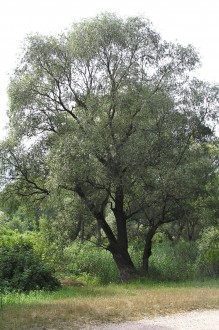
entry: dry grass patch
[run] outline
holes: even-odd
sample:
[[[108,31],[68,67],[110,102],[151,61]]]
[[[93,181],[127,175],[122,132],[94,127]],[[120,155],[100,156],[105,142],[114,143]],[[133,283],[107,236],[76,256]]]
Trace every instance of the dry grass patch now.
[[[116,291],[114,296],[110,296],[87,298],[69,298],[43,303],[36,304],[5,307],[0,312],[0,330],[26,330],[37,329],[43,330],[48,329],[53,330],[62,329],[81,329],[84,325],[138,319],[148,316],[161,315],[198,309],[219,309],[219,288],[147,288],[143,287],[141,288],[123,289]]]

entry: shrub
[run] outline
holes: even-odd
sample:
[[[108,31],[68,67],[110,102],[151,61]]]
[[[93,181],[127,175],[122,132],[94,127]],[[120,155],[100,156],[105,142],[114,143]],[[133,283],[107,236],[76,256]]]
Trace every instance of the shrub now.
[[[42,289],[51,290],[55,289],[59,286],[59,282],[53,275],[52,269],[48,265],[44,263],[39,254],[34,251],[33,244],[27,234],[23,235],[11,230],[5,230],[0,232],[0,287],[2,291],[10,290],[26,291]]]
[[[164,241],[160,243],[156,242],[153,244],[152,255],[149,262],[150,263],[149,274],[150,277],[161,280],[175,280],[173,281],[182,280],[190,280],[194,279],[196,272],[195,266],[195,262],[198,253],[197,246],[196,242],[189,242],[183,241],[179,242],[175,245],[168,241]]]
[[[194,279],[196,272],[195,262],[198,254],[197,244],[183,241],[175,245],[173,245],[169,240],[162,240],[161,242],[155,241],[153,245],[152,255],[149,261],[150,265],[149,270],[149,277],[158,280],[171,280],[175,281],[186,280],[190,280]],[[65,275],[78,277],[81,280],[94,283],[100,283],[104,284],[112,282],[119,282],[119,275],[114,260],[109,252],[95,246],[88,242],[81,244],[75,243],[70,247],[65,249],[65,255],[66,271]],[[143,248],[137,241],[133,241],[130,245],[130,254],[137,268],[141,266]]]
[[[200,274],[202,274],[206,276],[217,277],[219,274],[219,229],[218,229],[214,227],[210,227],[203,232],[201,237],[198,243],[199,253],[199,255],[196,262],[197,268]]]
[[[83,280],[84,279],[89,282],[91,280],[91,276],[97,283],[106,284],[112,282],[118,282],[119,280],[118,272],[115,264],[110,253],[104,249],[100,248],[89,242],[86,242],[82,244],[75,242],[73,245],[65,250],[66,268],[67,273],[74,276],[78,277]]]

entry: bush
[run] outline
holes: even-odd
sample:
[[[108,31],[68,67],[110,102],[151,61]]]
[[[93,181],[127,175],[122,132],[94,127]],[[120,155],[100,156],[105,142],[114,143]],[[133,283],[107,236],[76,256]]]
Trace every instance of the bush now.
[[[181,281],[199,279],[204,279],[208,276],[217,276],[219,272],[219,230],[212,229],[207,231],[199,242],[194,242],[180,241],[175,245],[163,236],[153,241],[152,255],[149,260],[149,277],[155,280],[170,281]],[[107,251],[100,248],[91,243],[87,242],[81,244],[74,242],[71,246],[65,249],[64,254],[64,258],[62,262],[63,277],[77,277],[80,281],[105,284],[112,282],[116,283],[119,282],[119,276],[117,268],[111,254]],[[143,246],[137,241],[133,241],[130,245],[129,251],[136,268],[141,268]]]
[[[199,253],[196,264],[198,269],[199,273],[205,275],[203,276],[208,276],[215,277],[219,276],[219,229],[218,229],[214,227],[211,227],[207,229],[203,233],[198,243]]]
[[[169,240],[164,240],[160,242],[155,241],[153,244],[152,255],[149,261],[149,277],[156,280],[168,280],[172,281],[193,280],[196,275],[196,264],[195,264],[198,253],[197,244],[183,241],[175,245],[173,245]],[[88,282],[106,284],[112,282],[119,282],[119,277],[117,268],[113,259],[109,252],[95,246],[88,242],[81,244],[77,244],[76,241],[73,245],[65,250],[65,263],[66,263],[64,276],[73,276]],[[136,241],[134,241],[130,246],[130,251],[129,251],[133,261],[137,268],[141,267],[143,246]]]
[[[92,244],[93,243],[86,242],[82,244],[75,242],[73,245],[65,250],[66,271],[70,275],[76,276],[82,280],[89,281],[91,280],[91,276],[97,283],[106,284],[112,282],[119,282],[119,277],[117,268],[111,255],[109,252]]]
[[[150,264],[149,272],[149,276],[155,279],[164,280],[171,280],[175,281],[182,280],[193,280],[196,274],[195,262],[198,254],[197,244],[194,242],[189,242],[183,241],[179,242],[175,245],[168,241],[164,241],[160,243],[156,242],[153,244],[152,255],[149,262]]]
[[[23,235],[11,230],[5,230],[0,232],[0,289],[3,291],[10,291],[14,290],[23,291],[37,290],[41,289],[50,290],[56,289],[59,285],[58,280],[53,275],[52,269],[44,263],[40,256],[34,251],[33,244],[27,234]]]

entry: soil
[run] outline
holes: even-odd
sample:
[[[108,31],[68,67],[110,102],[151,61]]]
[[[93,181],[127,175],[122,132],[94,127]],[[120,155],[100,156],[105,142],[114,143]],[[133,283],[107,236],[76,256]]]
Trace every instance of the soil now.
[[[210,330],[219,330],[219,310],[209,310],[207,311],[195,311],[165,316],[161,316],[153,318],[147,318],[137,321],[130,321],[117,324],[104,324],[100,326],[96,326],[84,328],[84,329],[95,330],[174,330]]]

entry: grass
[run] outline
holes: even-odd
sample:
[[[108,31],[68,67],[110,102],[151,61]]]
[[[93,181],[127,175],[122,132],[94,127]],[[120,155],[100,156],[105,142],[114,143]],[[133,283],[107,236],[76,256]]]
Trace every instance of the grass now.
[[[53,293],[41,292],[30,293],[29,295],[21,294],[8,294],[3,297],[3,305],[0,311],[0,330],[33,330],[81,329],[83,325],[89,325],[110,322],[116,322],[127,320],[139,319],[148,316],[161,315],[197,309],[219,309],[219,284],[216,280],[207,282],[177,283],[159,283],[140,281],[133,283],[117,285],[99,286],[69,287],[65,287]]]

